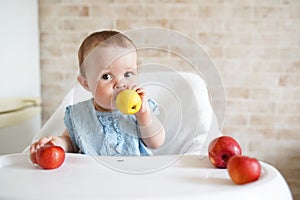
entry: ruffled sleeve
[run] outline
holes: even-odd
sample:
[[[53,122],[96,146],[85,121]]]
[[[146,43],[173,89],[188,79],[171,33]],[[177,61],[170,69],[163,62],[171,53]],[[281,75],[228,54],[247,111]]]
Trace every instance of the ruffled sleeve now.
[[[158,104],[152,99],[148,99],[148,103],[150,108],[155,115],[159,115],[159,113],[160,113]]]

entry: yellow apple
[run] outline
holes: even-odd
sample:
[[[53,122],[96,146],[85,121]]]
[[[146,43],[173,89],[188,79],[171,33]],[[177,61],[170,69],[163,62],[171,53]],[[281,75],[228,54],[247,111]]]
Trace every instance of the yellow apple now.
[[[116,105],[119,111],[125,114],[134,114],[139,111],[141,107],[142,101],[138,93],[134,90],[127,89],[122,91],[118,94],[118,95],[116,99]]]

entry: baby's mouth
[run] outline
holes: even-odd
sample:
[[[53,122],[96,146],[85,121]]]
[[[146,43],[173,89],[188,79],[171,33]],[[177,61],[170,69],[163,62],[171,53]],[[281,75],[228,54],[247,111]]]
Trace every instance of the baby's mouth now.
[[[117,97],[120,92],[119,92],[115,94],[112,99],[112,105],[116,105],[116,101]]]
[[[115,102],[117,98],[117,97],[120,92],[119,92],[115,94],[114,94],[113,98],[113,102]]]
[[[113,100],[116,101],[117,97],[119,94],[120,93],[124,90],[126,90],[124,89],[122,90],[121,90],[117,92],[113,95]]]

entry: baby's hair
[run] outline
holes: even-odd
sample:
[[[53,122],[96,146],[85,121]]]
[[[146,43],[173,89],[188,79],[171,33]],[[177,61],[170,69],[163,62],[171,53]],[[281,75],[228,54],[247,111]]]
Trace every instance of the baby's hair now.
[[[105,47],[117,47],[128,48],[132,48],[136,49],[136,48],[133,42],[125,35],[117,31],[111,30],[103,30],[105,31],[101,31],[95,32],[86,37],[79,48],[78,53],[79,67],[80,65],[81,66],[84,61],[84,60],[89,54],[92,50],[98,46]],[[84,74],[83,69],[80,67],[80,72],[83,76]]]

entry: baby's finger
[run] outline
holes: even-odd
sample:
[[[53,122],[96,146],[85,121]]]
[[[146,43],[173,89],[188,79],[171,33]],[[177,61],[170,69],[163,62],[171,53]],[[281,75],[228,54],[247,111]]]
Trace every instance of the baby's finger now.
[[[38,142],[33,143],[30,147],[30,153],[34,153],[35,152],[37,148]]]
[[[36,158],[36,153],[30,153],[30,159],[33,164],[36,164],[37,163]]]
[[[56,139],[54,137],[47,143],[53,145],[57,145]]]
[[[41,147],[45,146],[47,144],[51,141],[53,137],[52,136],[48,136],[46,137],[40,138],[39,142],[38,140],[38,145]]]
[[[136,88],[136,92],[140,95],[141,98],[145,98],[146,94],[146,90],[143,88],[138,88],[137,90]]]
[[[37,163],[36,160],[36,151],[38,147],[38,142],[36,142],[30,146],[30,159],[33,164]]]

